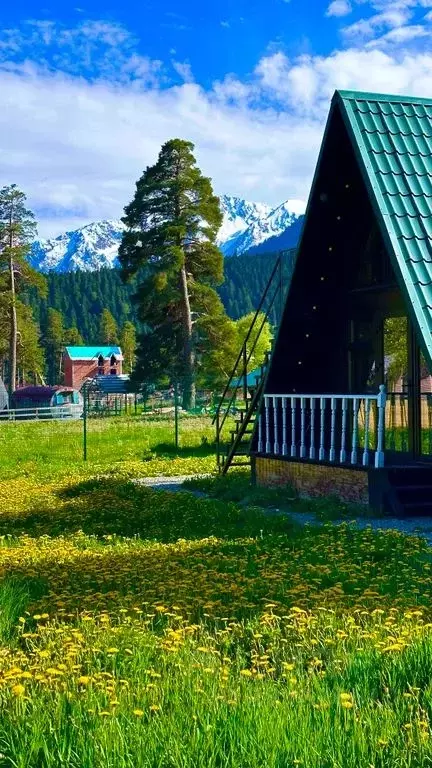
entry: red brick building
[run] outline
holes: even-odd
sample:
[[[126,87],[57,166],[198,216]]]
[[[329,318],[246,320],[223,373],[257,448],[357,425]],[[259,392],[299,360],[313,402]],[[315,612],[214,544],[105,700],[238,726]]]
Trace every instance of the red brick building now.
[[[122,374],[122,368],[123,356],[119,346],[94,346],[90,347],[86,346],[66,346],[63,357],[64,385],[80,390],[85,380],[93,378],[99,375],[118,375]]]

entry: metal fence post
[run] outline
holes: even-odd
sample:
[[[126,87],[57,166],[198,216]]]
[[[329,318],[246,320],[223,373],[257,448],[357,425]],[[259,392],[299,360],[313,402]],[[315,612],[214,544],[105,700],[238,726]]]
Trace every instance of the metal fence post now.
[[[83,413],[83,460],[86,461],[87,459],[87,389],[85,385],[83,391],[84,396]]]
[[[177,451],[179,445],[179,435],[178,412],[178,385],[176,380],[174,387],[174,391],[175,421],[175,446]]]

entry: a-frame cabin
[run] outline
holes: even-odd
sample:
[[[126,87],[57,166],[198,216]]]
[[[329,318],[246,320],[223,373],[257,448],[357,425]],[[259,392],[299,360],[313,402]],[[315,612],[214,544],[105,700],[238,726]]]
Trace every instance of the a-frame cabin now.
[[[264,386],[252,446],[252,465],[259,484],[292,484],[303,494],[316,495],[335,494],[344,500],[367,503],[380,510],[405,514],[432,514],[432,322],[432,100],[337,90],[333,98],[307,208],[294,271]]]

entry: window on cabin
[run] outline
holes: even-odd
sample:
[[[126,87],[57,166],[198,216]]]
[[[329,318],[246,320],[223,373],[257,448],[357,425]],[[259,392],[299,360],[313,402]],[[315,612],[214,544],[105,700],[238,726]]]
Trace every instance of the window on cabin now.
[[[116,375],[117,373],[117,361],[115,355],[112,355],[110,359],[110,374],[112,375]]]
[[[98,375],[104,375],[104,360],[103,355],[99,355],[98,358]]]

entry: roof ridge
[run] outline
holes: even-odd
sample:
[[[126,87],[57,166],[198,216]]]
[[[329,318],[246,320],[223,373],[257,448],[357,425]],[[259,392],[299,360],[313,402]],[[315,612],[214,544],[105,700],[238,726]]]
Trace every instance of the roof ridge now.
[[[368,92],[337,89],[334,94],[333,99],[339,98],[343,101],[379,101],[412,104],[423,104],[432,105],[432,98],[403,95],[396,95]]]

